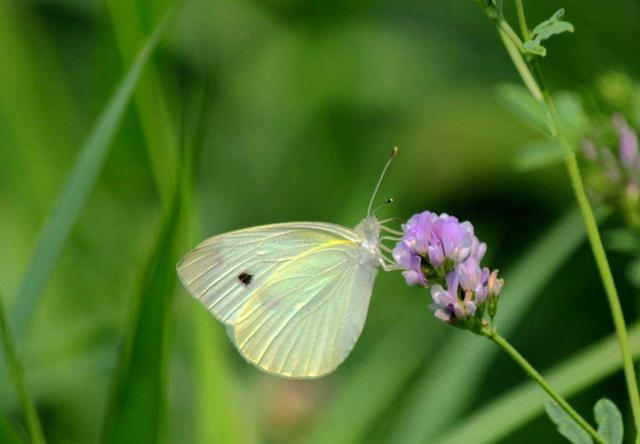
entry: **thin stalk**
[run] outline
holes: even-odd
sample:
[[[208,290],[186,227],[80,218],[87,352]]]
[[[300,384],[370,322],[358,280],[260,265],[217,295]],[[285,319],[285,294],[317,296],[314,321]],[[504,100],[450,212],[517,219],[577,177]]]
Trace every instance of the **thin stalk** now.
[[[44,436],[38,416],[30,395],[24,375],[24,370],[14,347],[13,342],[6,318],[3,305],[0,300],[0,334],[10,372],[15,385],[20,402],[23,409],[30,441],[34,444],[45,444]]]
[[[542,87],[546,103],[555,126],[556,138],[565,149],[565,163],[585,224],[592,251],[603,283],[610,308],[623,359],[623,367],[635,424],[636,432],[640,431],[640,395],[638,391],[638,382],[629,345],[628,334],[623,312],[611,270],[592,209],[587,197],[576,156],[559,127],[557,112],[552,98],[544,86]]]
[[[544,391],[583,429],[598,443],[603,444],[607,444],[602,436],[576,411],[570,405],[544,378],[505,338],[500,335],[493,329],[484,329],[482,334],[503,349],[535,382],[539,384]]]
[[[565,165],[584,221],[589,241],[603,284],[610,308],[623,360],[623,367],[636,430],[640,432],[640,396],[632,357],[629,347],[628,334],[618,294],[599,231],[595,217],[587,196],[575,153],[564,134],[553,99],[545,84],[540,67],[537,60],[527,63],[519,51],[516,55],[514,49],[519,48],[518,42],[513,42],[509,33],[504,32],[505,25],[501,23],[498,27],[499,33],[512,60],[527,87],[532,94],[543,106],[547,115],[551,134],[562,146],[564,150]],[[515,0],[519,23],[525,39],[529,33],[522,0]],[[541,96],[537,95],[538,91],[542,92]]]
[[[524,40],[526,41],[530,40],[530,32],[527,25],[526,18],[524,11],[523,0],[515,0],[515,4],[517,12],[518,20],[522,35]]]

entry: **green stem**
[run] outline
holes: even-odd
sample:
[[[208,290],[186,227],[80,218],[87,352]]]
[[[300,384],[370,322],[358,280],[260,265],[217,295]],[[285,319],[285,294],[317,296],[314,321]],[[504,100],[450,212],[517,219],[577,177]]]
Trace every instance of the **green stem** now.
[[[545,392],[569,415],[573,418],[575,422],[591,436],[597,443],[606,444],[606,440],[577,412],[570,405],[544,378],[505,338],[500,335],[493,329],[487,329],[482,330],[482,334],[503,349],[534,381],[538,383]]]
[[[564,151],[566,168],[584,221],[589,241],[606,294],[610,308],[623,360],[624,373],[635,425],[636,431],[640,431],[640,396],[632,357],[630,351],[627,330],[618,294],[593,212],[587,196],[575,153],[563,132],[559,117],[552,97],[545,85],[541,70],[537,60],[527,63],[520,52],[513,51],[518,47],[504,30],[504,25],[499,25],[498,31],[513,62],[527,87],[535,99],[539,101],[544,108],[547,115],[551,134],[563,147]],[[515,0],[519,22],[525,39],[529,33],[522,0]]]
[[[515,0],[515,4],[517,12],[518,19],[522,35],[524,40],[526,41],[530,40],[530,32],[527,25],[524,11],[523,0]]]
[[[543,87],[545,102],[550,112],[554,126],[555,137],[565,149],[565,163],[576,198],[578,202],[587,231],[589,242],[604,286],[623,359],[623,367],[637,434],[640,429],[640,394],[632,356],[630,351],[627,328],[615,283],[602,241],[594,214],[587,196],[575,153],[566,139],[559,126],[557,112],[553,101],[547,90]]]
[[[0,334],[7,360],[10,372],[15,384],[17,393],[19,397],[24,413],[31,442],[34,444],[44,444],[45,440],[37,413],[30,396],[24,374],[23,368],[13,345],[13,342],[6,319],[3,305],[0,299]]]

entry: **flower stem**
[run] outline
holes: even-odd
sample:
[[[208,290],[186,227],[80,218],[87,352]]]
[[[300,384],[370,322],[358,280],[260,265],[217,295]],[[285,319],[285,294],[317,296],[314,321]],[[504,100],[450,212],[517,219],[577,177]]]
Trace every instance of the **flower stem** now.
[[[573,418],[575,422],[591,436],[597,443],[606,444],[606,442],[602,436],[577,412],[568,403],[544,378],[507,340],[496,332],[495,329],[486,328],[482,330],[482,334],[500,347],[512,358],[517,362],[520,366],[534,381],[538,383],[545,392],[569,415]]]
[[[514,41],[504,29],[510,25],[503,23],[497,24],[500,36],[515,66],[532,95],[543,107],[547,115],[549,129],[552,137],[560,143],[564,150],[565,165],[578,203],[580,208],[593,254],[601,277],[610,308],[623,359],[623,367],[636,430],[640,432],[640,395],[638,391],[638,385],[632,358],[629,347],[628,335],[621,305],[613,277],[603,245],[595,217],[587,196],[575,153],[563,132],[559,117],[552,97],[545,85],[540,67],[536,59],[530,62],[525,61],[522,54],[518,49],[520,47],[519,40]],[[515,0],[518,18],[525,41],[529,33],[522,0]]]
[[[45,440],[37,413],[30,396],[24,376],[24,372],[21,363],[13,346],[13,342],[6,319],[3,305],[0,300],[0,335],[5,352],[8,366],[15,384],[16,388],[24,413],[27,425],[27,428],[31,443],[36,444],[44,444]]]

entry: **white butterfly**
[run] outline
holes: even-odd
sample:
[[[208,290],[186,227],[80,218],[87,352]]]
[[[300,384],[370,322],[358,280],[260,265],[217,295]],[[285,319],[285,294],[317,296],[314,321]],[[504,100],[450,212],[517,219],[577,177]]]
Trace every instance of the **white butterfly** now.
[[[363,329],[378,265],[386,270],[395,268],[380,250],[390,251],[381,244],[380,230],[398,233],[384,226],[373,214],[371,206],[382,179],[397,150],[395,148],[377,183],[365,218],[353,230],[336,224],[316,222],[297,222],[266,225],[235,231],[212,237],[204,241],[182,259],[176,267],[183,284],[215,317],[226,325],[233,342],[245,359],[264,371],[290,378],[316,378],[328,374],[343,362],[354,346]]]

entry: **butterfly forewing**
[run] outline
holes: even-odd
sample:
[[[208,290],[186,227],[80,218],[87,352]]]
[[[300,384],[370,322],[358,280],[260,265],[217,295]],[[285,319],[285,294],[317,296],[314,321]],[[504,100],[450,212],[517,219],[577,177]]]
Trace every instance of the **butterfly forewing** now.
[[[233,323],[239,309],[274,270],[303,253],[325,243],[338,240],[357,240],[355,233],[337,225],[302,222],[268,225],[235,231],[210,238],[204,241],[182,259],[177,268],[180,279],[187,289],[222,322]]]

